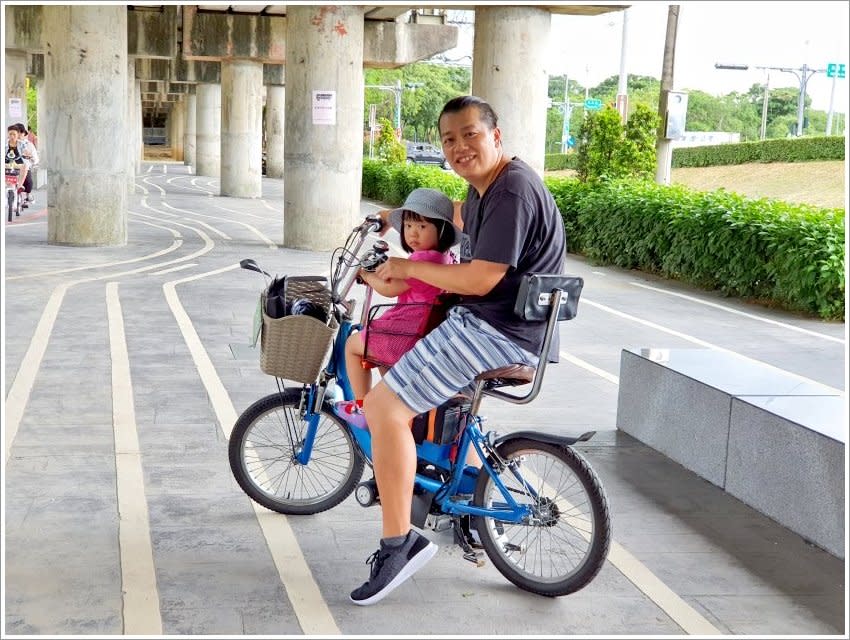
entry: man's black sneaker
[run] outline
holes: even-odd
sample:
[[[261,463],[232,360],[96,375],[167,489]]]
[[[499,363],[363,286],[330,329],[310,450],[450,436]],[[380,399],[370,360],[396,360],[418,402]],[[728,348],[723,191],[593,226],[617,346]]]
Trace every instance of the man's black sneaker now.
[[[402,544],[396,547],[386,546],[382,539],[379,549],[370,556],[367,562],[371,567],[369,580],[350,593],[350,598],[353,603],[360,605],[370,605],[378,602],[400,585],[428,562],[437,552],[439,547],[414,530],[410,530]]]

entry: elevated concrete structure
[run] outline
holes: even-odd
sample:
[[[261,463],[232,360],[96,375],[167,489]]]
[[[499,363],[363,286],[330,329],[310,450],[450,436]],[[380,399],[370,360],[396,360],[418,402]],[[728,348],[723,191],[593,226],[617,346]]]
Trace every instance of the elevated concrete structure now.
[[[123,7],[125,15],[120,28],[125,61],[121,118],[98,113],[94,119],[121,121],[115,130],[98,128],[99,136],[123,140],[125,179],[135,168],[133,141],[140,137],[142,128],[131,123],[137,102],[143,121],[160,128],[166,118],[173,158],[195,163],[199,174],[222,177],[221,193],[251,198],[260,196],[261,141],[266,137],[268,163],[273,175],[283,175],[287,183],[282,242],[287,246],[323,250],[336,246],[347,225],[339,222],[358,206],[362,159],[363,67],[394,68],[425,59],[457,45],[457,27],[446,25],[439,9],[418,10],[415,6],[178,5],[135,5]],[[542,172],[547,84],[544,59],[551,12],[597,15],[629,5],[600,5],[478,6],[472,90],[490,100],[497,110],[507,149]],[[46,49],[44,18],[51,5],[6,6],[7,78],[21,76],[21,52],[28,65]],[[63,40],[50,41],[56,55],[73,60],[83,48],[94,57],[102,55],[100,39],[90,37],[84,46],[55,50]],[[334,100],[333,112],[323,124],[315,121],[314,91]],[[78,111],[78,102],[54,102],[54,97],[69,99],[68,93],[50,90],[48,111],[58,113]],[[264,133],[261,113],[263,94],[273,96],[267,123],[278,130]],[[285,109],[278,109],[279,93],[268,89],[293,82],[301,93],[286,90]],[[296,154],[284,153],[283,136],[303,145]],[[114,25],[97,23],[98,29],[116,36]],[[251,69],[248,75],[224,73],[228,68]],[[218,101],[209,88],[202,91],[200,87],[218,86]],[[317,195],[316,185],[333,185]],[[208,119],[213,112],[220,118],[214,126]],[[93,234],[86,242],[100,243],[102,239]],[[195,147],[190,144],[193,116]],[[197,99],[188,99],[195,84]],[[113,108],[97,104],[96,110]]]

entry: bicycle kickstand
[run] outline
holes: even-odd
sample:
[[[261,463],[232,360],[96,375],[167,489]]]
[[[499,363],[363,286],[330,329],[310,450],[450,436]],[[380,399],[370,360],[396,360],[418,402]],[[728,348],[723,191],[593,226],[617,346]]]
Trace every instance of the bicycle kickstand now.
[[[485,563],[483,551],[478,551],[472,548],[470,542],[471,534],[465,531],[459,516],[454,516],[452,519],[452,526],[455,543],[463,549],[463,558],[479,567],[483,567]]]

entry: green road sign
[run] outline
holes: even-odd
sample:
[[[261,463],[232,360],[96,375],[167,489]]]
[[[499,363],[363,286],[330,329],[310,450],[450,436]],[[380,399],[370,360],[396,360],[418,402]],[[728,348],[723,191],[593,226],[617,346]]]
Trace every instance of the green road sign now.
[[[584,105],[585,109],[590,110],[597,110],[601,109],[602,105],[602,101],[598,99],[589,98],[584,101]]]
[[[845,64],[833,63],[828,63],[827,66],[826,73],[827,77],[836,77],[842,79],[846,77],[846,69]]]

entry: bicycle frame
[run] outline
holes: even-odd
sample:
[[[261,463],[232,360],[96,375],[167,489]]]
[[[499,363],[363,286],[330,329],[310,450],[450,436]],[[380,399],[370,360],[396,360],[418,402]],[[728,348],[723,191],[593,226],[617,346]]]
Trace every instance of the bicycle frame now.
[[[449,472],[448,480],[442,481],[416,472],[414,488],[432,495],[443,513],[452,516],[466,515],[491,517],[505,522],[518,523],[526,521],[533,515],[531,505],[519,505],[488,461],[488,435],[481,431],[481,417],[470,412],[457,442],[443,445],[425,441],[416,445],[417,460]],[[304,386],[303,418],[308,425],[296,457],[299,463],[307,465],[311,457],[328,383],[332,381],[341,389],[345,400],[354,400],[354,395],[347,374],[344,353],[346,341],[355,329],[360,329],[363,322],[356,324],[352,320],[353,301],[343,302],[355,281],[356,269],[348,265],[354,273],[338,279],[333,283],[332,298],[340,325],[327,363],[316,383]],[[488,473],[504,499],[504,503],[498,503],[489,508],[470,505],[479,473]],[[369,431],[344,421],[370,468],[372,464],[371,436]],[[522,485],[526,495],[536,498],[536,491],[512,468],[512,473]],[[469,466],[458,461],[465,461],[471,447],[481,462],[481,467]],[[364,320],[369,308],[372,290],[368,285],[362,312]],[[362,232],[353,254],[357,254],[363,246],[368,231]],[[464,500],[451,500],[459,494],[470,497]],[[536,380],[533,396],[540,386]],[[346,282],[337,291],[340,282]],[[480,400],[472,405],[476,408]]]

